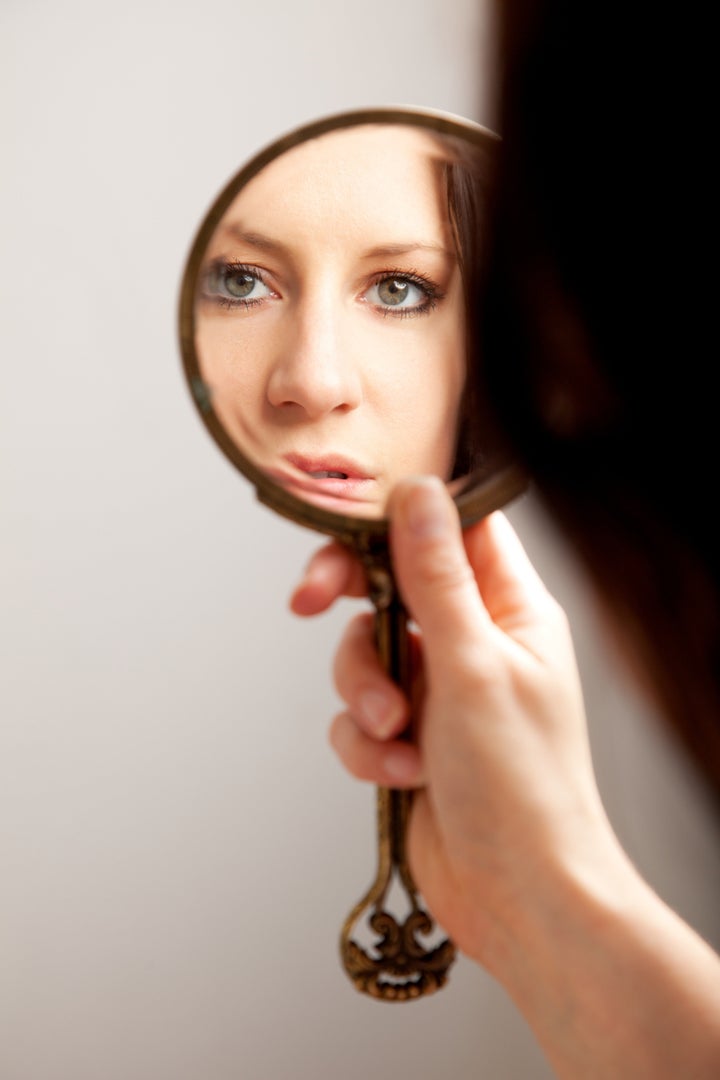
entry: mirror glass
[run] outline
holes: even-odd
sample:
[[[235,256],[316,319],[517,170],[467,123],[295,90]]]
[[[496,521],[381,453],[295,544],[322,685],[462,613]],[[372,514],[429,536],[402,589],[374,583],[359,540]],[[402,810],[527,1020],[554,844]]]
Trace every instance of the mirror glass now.
[[[468,308],[483,230],[484,206],[496,136],[471,122],[407,110],[378,110],[319,122],[287,137],[254,159],[225,189],[204,221],[190,259],[183,296],[186,365],[197,404],[224,451],[264,489],[275,489],[282,508],[307,506],[326,512],[332,518],[382,519],[389,492],[402,476],[432,473],[442,477],[457,495],[467,489],[471,478],[487,471],[493,456],[473,388]]]

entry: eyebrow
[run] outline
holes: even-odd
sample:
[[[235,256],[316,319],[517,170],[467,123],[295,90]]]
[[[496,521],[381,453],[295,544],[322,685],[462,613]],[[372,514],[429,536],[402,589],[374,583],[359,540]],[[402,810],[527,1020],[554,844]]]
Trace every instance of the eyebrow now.
[[[415,251],[428,251],[452,260],[457,261],[457,253],[440,244],[428,243],[416,241],[382,244],[374,247],[362,253],[362,258],[370,258],[409,254]],[[280,241],[261,233],[245,230],[240,223],[227,223],[223,231],[234,239],[262,251],[284,255],[290,254],[290,249]]]
[[[369,250],[363,254],[363,258],[408,254],[415,251],[428,251],[434,253],[440,254],[447,258],[456,259],[458,255],[453,251],[449,250],[441,244],[437,244],[418,242],[410,242],[404,243],[383,244]]]
[[[245,230],[239,223],[228,223],[223,227],[223,231],[234,239],[257,249],[274,253],[287,254],[289,250],[282,242],[269,237],[261,233]]]

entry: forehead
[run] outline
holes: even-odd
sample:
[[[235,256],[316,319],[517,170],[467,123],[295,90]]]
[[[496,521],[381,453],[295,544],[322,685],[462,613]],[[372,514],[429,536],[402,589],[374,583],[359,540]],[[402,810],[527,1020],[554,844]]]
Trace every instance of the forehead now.
[[[448,158],[439,139],[426,131],[402,125],[363,125],[326,134],[298,145],[272,161],[242,189],[224,216],[224,223],[240,222],[245,229],[276,234],[286,228],[312,235],[317,229],[331,227],[336,237],[361,243],[368,241],[390,242],[394,239],[446,242],[450,236],[442,163]]]

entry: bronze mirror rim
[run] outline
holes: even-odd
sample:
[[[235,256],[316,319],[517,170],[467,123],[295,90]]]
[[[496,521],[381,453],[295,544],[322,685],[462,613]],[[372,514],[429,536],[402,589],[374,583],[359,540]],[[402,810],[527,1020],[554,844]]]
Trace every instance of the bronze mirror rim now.
[[[263,168],[277,157],[301,143],[327,133],[365,124],[399,124],[459,137],[484,148],[500,142],[497,134],[475,122],[453,113],[421,107],[399,105],[357,109],[330,114],[292,129],[264,147],[233,175],[215,198],[197,230],[186,261],[181,283],[179,309],[179,338],[184,373],[190,393],[206,429],[227,458],[254,485],[259,501],[295,523],[348,542],[361,536],[367,539],[385,537],[389,519],[344,515],[311,504],[284,490],[249,459],[229,436],[212,407],[202,376],[195,341],[195,303],[197,278],[207,245],[221,218],[241,189]],[[454,498],[464,527],[503,505],[522,492],[528,484],[524,473],[513,461],[474,482],[472,473],[467,479],[468,488]]]

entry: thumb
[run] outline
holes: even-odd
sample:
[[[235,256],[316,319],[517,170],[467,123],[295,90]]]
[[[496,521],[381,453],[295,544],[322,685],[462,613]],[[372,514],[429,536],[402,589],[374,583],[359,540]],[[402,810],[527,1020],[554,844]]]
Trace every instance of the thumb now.
[[[457,510],[447,489],[439,478],[423,477],[403,480],[393,491],[388,508],[390,520],[390,544],[396,580],[408,612],[421,628],[428,657],[437,661],[465,648],[482,627],[489,625],[490,619],[480,597],[474,575],[466,554]]]

